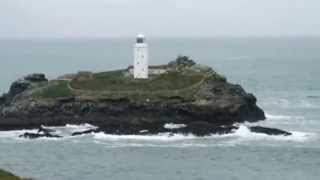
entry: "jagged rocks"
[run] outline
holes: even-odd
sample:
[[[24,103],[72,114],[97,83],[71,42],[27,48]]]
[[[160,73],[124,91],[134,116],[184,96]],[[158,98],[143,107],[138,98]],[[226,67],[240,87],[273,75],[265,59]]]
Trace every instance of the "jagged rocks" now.
[[[192,66],[196,64],[194,61],[194,60],[191,59],[187,56],[178,56],[176,60],[169,63],[168,66],[171,67],[188,67]]]
[[[5,104],[6,100],[6,96],[8,95],[5,94],[1,96],[0,97],[0,108],[1,106],[1,105]]]
[[[35,139],[44,137],[51,138],[62,138],[62,136],[56,135],[51,133],[55,132],[54,130],[43,128],[41,125],[40,128],[39,128],[37,133],[33,133],[27,132],[19,136],[21,138]]]
[[[22,80],[17,80],[19,81],[15,81],[14,84],[13,82],[10,88],[10,90],[8,95],[12,97],[16,96],[16,95],[21,93],[23,92],[30,87],[31,84],[29,82]]]
[[[35,83],[43,82],[47,82],[48,80],[45,76],[45,74],[31,74],[26,76],[25,75],[24,80]]]
[[[13,97],[23,92],[34,85],[39,83],[48,82],[48,80],[45,76],[44,74],[31,74],[26,76],[22,79],[20,79],[12,83],[11,87],[10,88],[9,92],[7,96],[12,97]]]
[[[223,126],[206,122],[204,121],[194,121],[196,122],[192,122],[186,125],[186,127],[177,129],[172,131],[174,133],[181,133],[185,134],[187,133],[191,133],[197,136],[204,136],[214,134],[226,134],[230,133],[234,130],[238,128],[235,126],[229,125],[231,126]]]
[[[287,136],[292,135],[292,133],[282,130],[274,128],[270,128],[258,126],[251,126],[253,127],[249,127],[250,131],[256,133],[260,133],[270,135],[282,135]]]
[[[62,136],[57,135],[53,135],[49,133],[50,134],[35,133],[25,133],[19,136],[21,138],[34,139],[46,137],[47,138],[62,138]]]

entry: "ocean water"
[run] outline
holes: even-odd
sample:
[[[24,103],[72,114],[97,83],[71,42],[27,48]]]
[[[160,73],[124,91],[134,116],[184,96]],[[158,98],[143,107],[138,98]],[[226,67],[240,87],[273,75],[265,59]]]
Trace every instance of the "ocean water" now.
[[[211,179],[232,180],[248,180],[253,179],[272,180],[317,180],[320,176],[320,53],[320,38],[240,38],[176,39],[172,38],[156,39],[149,38],[151,64],[158,64],[166,63],[180,54],[187,55],[200,63],[210,65],[218,72],[225,75],[230,82],[241,84],[247,91],[257,95],[259,106],[263,108],[267,115],[267,120],[256,124],[284,129],[294,133],[290,137],[261,135],[249,132],[245,125],[241,125],[239,129],[232,134],[219,136],[215,135],[199,138],[191,135],[185,136],[177,134],[170,138],[166,133],[153,136],[118,136],[99,133],[75,137],[68,136],[71,132],[89,128],[89,124],[78,126],[54,127],[60,134],[64,134],[67,138],[59,139],[50,139],[44,138],[36,140],[19,139],[18,135],[25,131],[16,131],[0,132],[0,168],[9,170],[22,176],[45,180],[84,179],[109,179],[122,180],[126,179],[147,180],[170,180],[174,179],[193,180],[207,180]],[[49,78],[54,78],[62,74],[82,70],[101,71],[122,68],[132,64],[132,48],[133,40],[127,39],[95,39],[90,40],[0,40],[0,93],[7,92],[11,82],[28,73],[39,72],[46,73]]]

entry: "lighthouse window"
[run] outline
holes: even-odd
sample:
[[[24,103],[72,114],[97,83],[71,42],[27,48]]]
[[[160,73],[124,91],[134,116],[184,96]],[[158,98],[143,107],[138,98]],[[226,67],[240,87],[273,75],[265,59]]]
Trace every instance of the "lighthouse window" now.
[[[137,38],[137,41],[135,42],[140,43],[144,43],[144,39],[142,38]]]

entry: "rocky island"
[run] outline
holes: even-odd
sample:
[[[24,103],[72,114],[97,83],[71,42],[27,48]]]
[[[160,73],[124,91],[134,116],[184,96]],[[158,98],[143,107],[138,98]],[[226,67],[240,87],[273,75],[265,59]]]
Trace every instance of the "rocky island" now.
[[[175,60],[166,65],[149,67],[150,77],[146,79],[133,79],[131,66],[126,69],[98,73],[86,72],[80,72],[76,74],[65,75],[54,80],[48,81],[44,74],[35,74],[29,75],[13,83],[8,93],[0,97],[0,130],[12,130],[41,128],[37,134],[24,134],[23,137],[57,137],[41,126],[63,126],[67,124],[79,124],[88,123],[98,127],[84,132],[75,132],[73,135],[95,132],[102,132],[110,134],[155,134],[165,132],[186,134],[190,133],[200,136],[212,134],[223,134],[232,132],[239,127],[235,124],[246,122],[257,122],[265,119],[265,115],[262,109],[257,106],[257,98],[252,94],[248,93],[239,85],[229,83],[226,78],[207,66],[197,64],[186,56],[180,56]],[[258,133],[289,135],[291,134],[281,130],[255,126],[248,129]]]

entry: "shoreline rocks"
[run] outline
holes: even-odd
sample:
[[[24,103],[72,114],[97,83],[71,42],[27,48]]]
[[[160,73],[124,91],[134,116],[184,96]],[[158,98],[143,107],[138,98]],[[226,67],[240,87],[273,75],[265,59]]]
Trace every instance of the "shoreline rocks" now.
[[[288,136],[292,135],[292,133],[282,130],[274,128],[270,128],[259,126],[251,126],[253,127],[249,127],[249,129],[251,132],[264,134],[271,135],[279,135]]]
[[[203,122],[197,121],[199,122],[194,122],[189,124],[188,126],[180,124],[170,124],[170,128],[166,127],[162,132],[153,133],[148,130],[142,130],[138,133],[134,134],[128,134],[131,135],[154,135],[158,133],[168,133],[169,136],[176,134],[188,135],[192,134],[196,136],[202,137],[214,135],[222,135],[227,134],[236,133],[236,131],[240,129],[240,126],[216,126],[206,123],[208,122]],[[60,138],[72,136],[78,136],[90,134],[95,133],[102,133],[109,134],[102,128],[92,128],[80,131],[69,132],[71,134],[60,135],[54,134],[55,130],[51,129],[45,128],[40,127],[37,133],[29,132],[19,135],[19,137],[24,138],[32,139],[43,138],[43,137],[48,138]],[[259,126],[245,126],[250,132],[259,134],[263,134],[273,136],[288,136],[292,135],[292,133],[282,130],[274,128],[265,127]],[[116,135],[124,135],[120,133],[121,134],[113,134]]]

